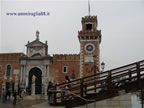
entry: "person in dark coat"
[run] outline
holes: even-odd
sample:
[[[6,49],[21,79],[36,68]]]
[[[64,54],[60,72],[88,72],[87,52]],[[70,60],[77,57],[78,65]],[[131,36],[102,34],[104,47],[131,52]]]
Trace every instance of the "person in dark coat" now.
[[[7,91],[8,101],[10,101],[11,93],[12,92],[8,89]]]
[[[4,88],[2,90],[2,101],[4,104],[6,100],[5,99],[6,92]]]
[[[65,89],[66,87],[66,92],[62,95],[70,95],[65,98],[68,99],[72,99],[72,94],[71,96],[68,92],[70,91],[70,88],[72,88],[72,83],[70,83],[70,80],[68,76],[66,74],[65,78],[66,82]]]
[[[14,100],[13,101],[13,105],[16,105],[17,95],[16,90],[14,90],[13,94]]]
[[[48,100],[51,104],[52,98],[52,92],[49,90],[53,90],[53,85],[51,81],[50,80],[48,86],[47,90]]]
[[[70,86],[71,86],[69,82],[70,82],[70,80],[68,76],[66,74],[65,79],[67,84],[68,83],[67,85],[66,83],[66,89],[70,88]]]

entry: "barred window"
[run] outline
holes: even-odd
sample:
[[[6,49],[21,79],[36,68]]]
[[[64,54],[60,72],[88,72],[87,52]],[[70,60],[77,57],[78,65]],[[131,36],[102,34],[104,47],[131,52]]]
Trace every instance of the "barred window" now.
[[[11,65],[7,65],[6,76],[10,76],[11,72]]]

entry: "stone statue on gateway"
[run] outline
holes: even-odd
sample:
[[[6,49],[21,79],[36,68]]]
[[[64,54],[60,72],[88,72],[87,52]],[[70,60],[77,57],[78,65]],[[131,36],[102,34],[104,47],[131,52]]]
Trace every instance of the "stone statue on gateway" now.
[[[32,82],[34,85],[35,81],[36,78],[34,74],[32,77]]]

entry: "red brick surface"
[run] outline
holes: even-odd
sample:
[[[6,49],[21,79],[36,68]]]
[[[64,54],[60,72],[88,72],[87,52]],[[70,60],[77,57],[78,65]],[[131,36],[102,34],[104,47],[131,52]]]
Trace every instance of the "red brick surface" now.
[[[74,72],[76,78],[79,78],[80,68],[80,56],[78,55],[54,55],[53,58],[52,69],[51,71],[53,79],[57,79],[54,81],[58,82],[56,83],[65,82],[65,75],[68,75],[70,79],[71,77],[72,72]],[[66,73],[63,72],[63,68],[65,65],[68,69]]]
[[[1,94],[1,90],[4,76],[6,73],[6,68],[8,64],[12,66],[11,67],[12,71],[11,69],[12,74],[10,75],[12,75],[12,79],[11,82],[15,81],[14,80],[14,74],[13,73],[14,69],[20,69],[19,57],[25,54],[21,53],[1,53],[0,56],[0,92]],[[9,76],[6,81],[6,82],[10,82]]]

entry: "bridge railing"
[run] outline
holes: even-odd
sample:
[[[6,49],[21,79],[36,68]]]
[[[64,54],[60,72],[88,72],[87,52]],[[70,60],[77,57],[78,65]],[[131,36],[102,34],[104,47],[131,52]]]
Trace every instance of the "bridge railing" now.
[[[99,73],[82,78],[77,79],[66,83],[62,83],[55,86],[55,90],[67,90],[82,97],[83,97],[90,93],[99,93],[99,92],[104,90],[109,91],[110,96],[111,95],[113,91],[113,87],[118,88],[124,84],[126,83],[129,84],[135,81],[137,81],[138,82],[137,87],[141,87],[142,86],[141,81],[142,78],[144,78],[144,60],[137,62],[120,67],[113,69],[100,73]],[[62,98],[66,97],[66,98],[70,96],[67,94],[63,94],[56,92],[54,92],[54,101],[55,105],[58,101],[62,100]],[[67,84],[71,84],[72,85],[71,88],[65,88]]]

